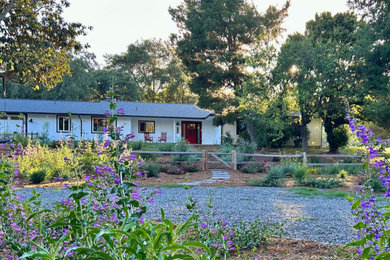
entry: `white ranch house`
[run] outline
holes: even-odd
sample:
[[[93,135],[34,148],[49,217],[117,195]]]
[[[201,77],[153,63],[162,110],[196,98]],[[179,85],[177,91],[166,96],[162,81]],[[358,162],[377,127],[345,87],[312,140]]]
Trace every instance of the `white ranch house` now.
[[[71,135],[78,139],[92,139],[96,137],[101,138],[103,129],[101,122],[105,117],[105,113],[109,108],[109,101],[96,102],[63,101],[49,100],[5,99],[0,102],[0,110],[6,113],[0,118],[0,132],[5,133],[12,133],[17,132],[29,135],[33,133],[46,134],[50,140],[57,140]],[[117,127],[123,126],[124,134],[135,133],[135,140],[144,140],[145,132],[149,133],[154,142],[158,142],[161,133],[166,133],[166,142],[175,142],[184,137],[189,143],[210,145],[221,144],[222,127],[218,126],[213,126],[212,121],[214,114],[210,111],[200,109],[192,104],[143,103],[139,102],[118,102],[117,108],[124,108],[124,114],[118,116]]]

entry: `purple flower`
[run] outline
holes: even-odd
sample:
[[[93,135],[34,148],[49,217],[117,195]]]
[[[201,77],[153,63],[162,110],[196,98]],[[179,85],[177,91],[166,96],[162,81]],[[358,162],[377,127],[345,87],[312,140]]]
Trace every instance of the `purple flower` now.
[[[63,178],[61,177],[57,177],[56,180],[59,181],[63,181]]]
[[[72,159],[69,159],[69,158],[65,156],[64,159],[64,161],[70,161]]]
[[[122,107],[118,109],[118,114],[123,115],[124,113],[124,107],[123,109]]]
[[[136,173],[136,176],[143,176],[143,175],[140,171]]]
[[[232,246],[233,245],[233,241],[229,240],[226,242],[228,246]]]
[[[152,196],[148,201],[147,199],[147,202],[152,203],[154,203],[154,200]]]
[[[156,191],[155,189],[153,193],[156,194],[161,194],[161,191],[158,189],[156,189]]]
[[[121,182],[120,177],[116,177],[115,179],[115,183],[120,183]]]
[[[144,220],[141,216],[139,219],[139,223],[141,224],[144,223]]]
[[[218,243],[215,243],[214,246],[217,250],[220,246]]]
[[[207,224],[203,222],[201,225],[202,228],[206,228],[207,226]]]

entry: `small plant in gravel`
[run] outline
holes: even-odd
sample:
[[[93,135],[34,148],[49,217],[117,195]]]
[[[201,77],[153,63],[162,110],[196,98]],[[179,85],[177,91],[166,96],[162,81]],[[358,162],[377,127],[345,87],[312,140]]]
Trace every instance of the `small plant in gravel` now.
[[[264,172],[265,168],[265,167],[264,163],[246,163],[248,164],[244,164],[240,169],[241,172],[244,173],[259,173]]]

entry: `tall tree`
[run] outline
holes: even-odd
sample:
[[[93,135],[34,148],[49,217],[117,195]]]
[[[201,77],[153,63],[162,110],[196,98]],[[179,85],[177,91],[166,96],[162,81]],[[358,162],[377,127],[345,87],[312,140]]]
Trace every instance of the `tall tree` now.
[[[185,103],[190,102],[194,99],[186,90],[187,86],[181,65],[179,59],[177,58],[173,49],[169,44],[160,40],[143,40],[129,45],[126,53],[109,57],[109,68],[119,73],[123,73],[129,76],[137,85],[141,91],[143,101],[154,102],[176,102]]]
[[[191,80],[189,84],[191,91],[199,95],[198,105],[203,108],[213,109],[215,113],[214,124],[230,123],[237,119],[240,104],[239,97],[243,90],[243,83],[248,77],[246,70],[246,56],[261,35],[272,28],[280,26],[281,22],[286,15],[289,4],[289,1],[279,10],[274,7],[270,7],[265,14],[260,14],[253,5],[244,0],[218,0],[210,1],[185,0],[182,4],[175,8],[170,8],[169,12],[179,28],[180,35],[173,35],[172,39],[177,42],[177,52],[187,69]],[[251,129],[252,124],[248,121],[247,128],[253,142],[255,142],[254,129]]]
[[[68,23],[61,17],[64,8],[69,6],[69,2],[65,0],[5,0],[0,2],[0,76],[5,77],[16,82],[32,86],[36,88],[42,87],[50,89],[60,82],[64,74],[70,74],[68,63],[71,57],[69,52],[81,50],[82,46],[76,39],[77,36],[85,34],[86,27],[79,23]]]
[[[353,68],[357,65],[353,58],[353,47],[356,41],[356,34],[359,24],[355,15],[348,13],[340,13],[333,16],[326,12],[321,14],[316,14],[315,19],[307,23],[305,35],[291,35],[283,46],[280,54],[278,67],[275,71],[282,83],[289,83],[297,87],[297,97],[300,110],[300,130],[303,142],[303,151],[307,150],[307,139],[306,126],[315,116],[323,118],[323,120],[331,153],[335,153],[342,144],[341,139],[346,140],[346,133],[340,126],[345,124],[345,98],[353,104],[361,101],[356,94],[357,89],[354,83],[356,79],[353,75]],[[291,68],[295,69],[292,74]]]
[[[362,27],[359,37],[359,44],[355,54],[357,58],[362,61],[358,70],[358,74],[362,76],[362,85],[369,91],[366,99],[366,103],[363,110],[361,111],[367,120],[373,121],[383,127],[390,129],[390,103],[389,99],[390,91],[390,2],[386,0],[348,0],[349,6],[354,10],[356,10],[367,23],[367,27]]]

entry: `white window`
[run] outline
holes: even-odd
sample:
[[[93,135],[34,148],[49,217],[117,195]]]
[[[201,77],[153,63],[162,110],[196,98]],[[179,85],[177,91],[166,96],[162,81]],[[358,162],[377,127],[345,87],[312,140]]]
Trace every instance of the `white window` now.
[[[151,133],[155,133],[155,122],[153,121],[139,121],[138,124],[139,133],[147,132]]]
[[[57,131],[60,132],[70,132],[71,130],[71,121],[70,117],[62,116],[58,116],[57,119]]]
[[[93,117],[92,120],[92,132],[97,133],[102,133],[105,126],[105,124],[106,118],[101,118]]]

